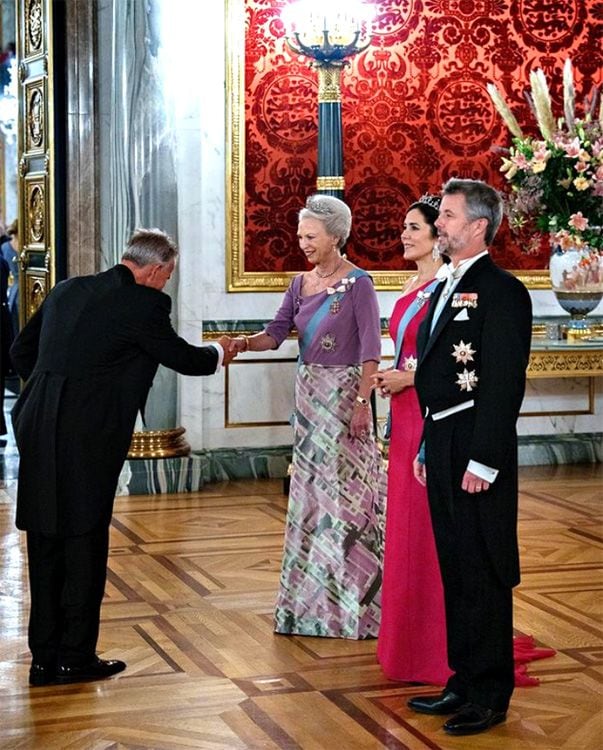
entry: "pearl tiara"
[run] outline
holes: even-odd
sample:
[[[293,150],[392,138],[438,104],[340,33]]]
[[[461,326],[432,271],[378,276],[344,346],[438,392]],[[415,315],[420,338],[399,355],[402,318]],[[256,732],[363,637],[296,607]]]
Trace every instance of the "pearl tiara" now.
[[[438,212],[440,206],[441,198],[439,195],[431,195],[426,193],[416,202],[420,203],[425,204],[429,206]]]

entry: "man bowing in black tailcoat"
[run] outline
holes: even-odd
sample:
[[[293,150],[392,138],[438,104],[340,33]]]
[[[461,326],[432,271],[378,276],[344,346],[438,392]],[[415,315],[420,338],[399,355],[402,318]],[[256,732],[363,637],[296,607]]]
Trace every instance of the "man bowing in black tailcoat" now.
[[[57,284],[19,335],[10,349],[14,367],[26,384],[13,410],[14,431],[20,455],[16,521],[18,528],[26,530],[31,600],[28,636],[32,659],[29,681],[32,686],[93,680],[110,676],[126,668],[124,661],[98,659],[96,649],[107,565],[109,529],[118,477],[127,454],[138,411],[142,412],[159,363],[186,375],[210,375],[232,359],[226,337],[215,345],[195,347],[178,336],[170,322],[171,299],[162,291],[174,268],[178,249],[162,230],[139,229],[133,234],[119,264],[97,275],[72,278]]]
[[[453,672],[443,692],[437,696],[417,696],[408,702],[413,711],[432,714],[456,714],[444,724],[444,730],[452,735],[476,734],[504,721],[514,685],[512,608],[512,588],[520,582],[517,531],[518,473],[516,423],[524,393],[531,334],[531,302],[527,290],[517,278],[495,265],[487,250],[502,220],[502,201],[496,190],[478,180],[450,179],[444,187],[437,226],[441,251],[450,257],[451,263],[440,270],[442,281],[433,293],[429,311],[418,335],[419,360],[414,382],[425,417],[423,455],[418,456],[414,467],[417,480],[426,483],[445,596],[449,666]]]

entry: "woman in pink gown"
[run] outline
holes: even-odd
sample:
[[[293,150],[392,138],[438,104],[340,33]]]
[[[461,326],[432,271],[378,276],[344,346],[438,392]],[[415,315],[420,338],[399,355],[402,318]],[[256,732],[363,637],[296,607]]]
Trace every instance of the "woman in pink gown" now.
[[[435,275],[443,261],[437,251],[435,221],[438,215],[439,198],[425,195],[410,207],[405,218],[402,240],[405,259],[416,263],[418,274],[409,280],[394,308],[390,322],[390,333],[395,345],[404,328],[394,367],[375,375],[376,385],[382,396],[391,396],[389,458],[381,622],[378,640],[377,657],[386,676],[394,680],[444,685],[450,673],[446,655],[446,631],[443,592],[426,491],[413,477],[412,464],[418,450],[422,432],[422,417],[413,383],[416,364],[416,337],[419,325],[426,313]]]

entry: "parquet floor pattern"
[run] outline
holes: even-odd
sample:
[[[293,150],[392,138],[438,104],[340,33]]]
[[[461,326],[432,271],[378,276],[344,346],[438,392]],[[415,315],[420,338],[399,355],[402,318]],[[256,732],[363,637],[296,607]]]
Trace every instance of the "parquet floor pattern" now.
[[[279,482],[267,480],[213,485],[194,495],[118,497],[112,531],[108,582],[103,610],[99,652],[105,657],[127,660],[127,671],[108,681],[31,689],[27,685],[29,662],[26,639],[27,591],[24,539],[14,528],[14,481],[0,491],[0,748],[53,750],[234,749],[437,749],[588,750],[603,747],[602,697],[603,641],[601,629],[603,466],[572,466],[521,469],[520,534],[523,579],[515,594],[515,624],[518,632],[534,634],[538,645],[556,648],[557,656],[530,664],[529,673],[541,679],[540,687],[516,689],[506,723],[476,738],[450,738],[441,731],[442,718],[417,715],[406,709],[407,696],[431,689],[386,681],[375,660],[375,643],[273,635],[272,610],[278,579],[286,501]]]

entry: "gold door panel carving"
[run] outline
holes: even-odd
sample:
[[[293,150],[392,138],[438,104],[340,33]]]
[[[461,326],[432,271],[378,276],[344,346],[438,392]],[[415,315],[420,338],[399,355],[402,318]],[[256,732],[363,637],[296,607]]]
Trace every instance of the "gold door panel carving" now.
[[[27,319],[31,318],[41,304],[48,292],[47,281],[47,274],[45,269],[28,269],[25,275],[25,296],[27,311]]]
[[[25,227],[24,238],[30,251],[45,251],[46,223],[47,210],[46,203],[46,175],[27,175],[24,180],[25,194]]]
[[[46,79],[36,79],[38,80],[28,82],[25,87],[26,116],[25,139],[25,152],[29,154],[39,153],[43,153],[46,147],[46,127],[45,104],[47,100],[46,85]]]
[[[46,24],[44,3],[40,0],[27,0],[25,3],[25,10],[24,17],[25,31],[24,36],[25,40],[24,51],[24,57],[30,57],[43,52],[44,30]]]
[[[21,238],[20,269],[20,324],[24,325],[41,303],[56,279],[54,200],[54,151],[56,142],[53,124],[54,120],[53,56],[52,43],[52,0],[17,0],[17,53],[19,61],[19,138],[18,151],[19,223]]]

